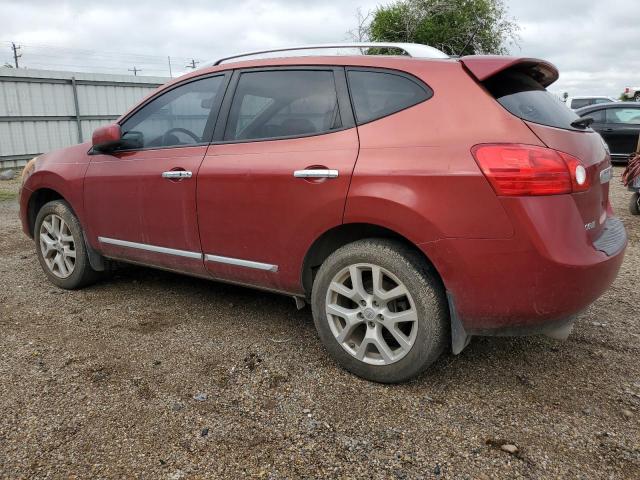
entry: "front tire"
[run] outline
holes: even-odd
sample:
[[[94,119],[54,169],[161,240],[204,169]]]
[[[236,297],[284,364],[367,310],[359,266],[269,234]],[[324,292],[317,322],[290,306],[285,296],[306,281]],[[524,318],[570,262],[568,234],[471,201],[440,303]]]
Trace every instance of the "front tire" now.
[[[640,193],[636,192],[632,194],[629,205],[629,210],[632,215],[640,215]]]
[[[35,221],[34,237],[38,259],[49,280],[55,285],[64,289],[76,289],[81,288],[97,280],[99,274],[91,268],[87,254],[82,228],[77,218],[68,204],[60,199],[46,203],[39,211]]]
[[[361,377],[375,382],[392,383],[402,382],[417,376],[436,360],[446,347],[449,339],[449,315],[443,287],[437,275],[417,252],[399,242],[383,239],[368,239],[354,242],[339,249],[327,258],[318,271],[312,290],[312,307],[315,325],[321,340],[333,358],[345,369]]]

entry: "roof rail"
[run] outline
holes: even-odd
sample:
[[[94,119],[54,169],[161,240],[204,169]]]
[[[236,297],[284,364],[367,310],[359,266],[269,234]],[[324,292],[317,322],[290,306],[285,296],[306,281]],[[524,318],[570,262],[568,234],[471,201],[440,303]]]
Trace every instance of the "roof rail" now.
[[[433,47],[425,45],[412,43],[362,42],[364,43],[356,42],[352,43],[335,43],[307,45],[270,49],[241,53],[221,58],[213,62],[208,64],[208,66],[216,66],[226,61],[243,57],[271,53],[305,50],[334,49],[347,48],[357,49],[370,48],[391,48],[404,51],[408,56],[416,58],[450,58],[445,53]]]

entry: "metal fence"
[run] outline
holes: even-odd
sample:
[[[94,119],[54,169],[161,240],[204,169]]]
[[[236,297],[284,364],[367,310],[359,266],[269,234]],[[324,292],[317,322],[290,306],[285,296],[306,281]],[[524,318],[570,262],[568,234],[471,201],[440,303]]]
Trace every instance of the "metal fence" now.
[[[161,77],[152,77],[64,72],[23,69],[0,68],[0,168],[21,166],[38,154],[82,142],[90,138],[92,132],[96,127],[114,120],[149,93],[169,79]]]

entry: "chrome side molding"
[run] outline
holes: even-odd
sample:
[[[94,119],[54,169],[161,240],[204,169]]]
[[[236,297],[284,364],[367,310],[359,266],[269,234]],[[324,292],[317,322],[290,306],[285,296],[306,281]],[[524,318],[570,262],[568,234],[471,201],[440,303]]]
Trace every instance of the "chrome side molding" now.
[[[276,272],[278,271],[278,266],[276,265],[253,261],[245,260],[240,259],[208,254],[204,254],[205,261],[227,264],[232,265],[267,271]]]
[[[165,254],[189,258],[202,259],[202,254],[197,252],[187,251],[152,245],[115,239],[104,237],[98,237],[98,241],[101,243],[109,244],[118,246]]]
[[[97,237],[100,243],[135,249],[158,253],[202,260],[204,257],[204,261],[220,263],[249,268],[273,272],[278,272],[278,266],[271,264],[223,256],[208,254],[203,254],[198,252],[188,251],[146,244],[104,237]]]
[[[296,170],[293,174],[295,178],[338,178],[339,174],[338,170],[332,169],[307,169],[303,170]]]

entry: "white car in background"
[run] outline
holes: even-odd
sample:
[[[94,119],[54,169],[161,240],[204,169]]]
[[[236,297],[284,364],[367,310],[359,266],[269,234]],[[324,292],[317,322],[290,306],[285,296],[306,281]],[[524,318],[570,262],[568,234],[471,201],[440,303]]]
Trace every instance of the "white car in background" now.
[[[640,87],[626,87],[624,91],[624,96],[629,99],[632,99],[637,102],[640,102]]]
[[[566,105],[573,110],[596,104],[616,102],[617,100],[611,97],[607,96],[575,96],[566,98]]]

